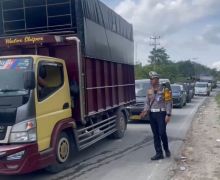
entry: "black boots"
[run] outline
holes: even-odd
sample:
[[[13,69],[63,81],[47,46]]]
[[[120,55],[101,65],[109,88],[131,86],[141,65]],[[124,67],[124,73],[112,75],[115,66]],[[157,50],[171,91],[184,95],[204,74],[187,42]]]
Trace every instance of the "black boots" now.
[[[152,161],[157,160],[164,159],[164,158],[163,154],[157,154],[151,158]]]
[[[170,157],[171,155],[170,151],[168,150],[169,151],[165,151],[166,157]]]
[[[164,159],[163,153],[158,153],[150,159],[153,161],[156,160]],[[165,151],[166,157],[168,157],[168,159],[171,155],[170,151],[168,150],[169,151]]]

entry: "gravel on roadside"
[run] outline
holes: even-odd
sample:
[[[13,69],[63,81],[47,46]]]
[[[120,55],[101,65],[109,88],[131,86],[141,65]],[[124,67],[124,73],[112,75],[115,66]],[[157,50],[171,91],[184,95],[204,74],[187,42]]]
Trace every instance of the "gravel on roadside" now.
[[[220,112],[220,108],[217,103],[214,97],[210,97],[206,100],[205,104],[200,107],[192,123],[192,126],[187,135],[187,137],[179,156],[175,158],[175,165],[171,168],[170,173],[170,178],[168,179],[175,180],[210,180],[220,180]]]

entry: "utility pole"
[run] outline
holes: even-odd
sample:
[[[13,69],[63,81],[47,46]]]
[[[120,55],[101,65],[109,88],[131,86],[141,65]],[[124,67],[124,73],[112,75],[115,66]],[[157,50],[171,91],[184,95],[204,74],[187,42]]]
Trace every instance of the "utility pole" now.
[[[150,46],[154,46],[154,49],[157,50],[157,46],[161,44],[157,41],[160,39],[160,36],[151,35],[153,36],[149,37],[151,38],[149,39],[154,41],[150,43]]]
[[[155,52],[156,52],[158,44],[159,45],[161,44],[158,42],[160,38],[160,36],[152,35],[150,38],[151,41],[154,41],[152,42],[150,42],[150,46],[154,46],[154,48]],[[154,59],[156,63],[157,58],[156,54],[154,54]],[[155,62],[153,68],[154,70],[155,72],[155,64],[156,66]]]

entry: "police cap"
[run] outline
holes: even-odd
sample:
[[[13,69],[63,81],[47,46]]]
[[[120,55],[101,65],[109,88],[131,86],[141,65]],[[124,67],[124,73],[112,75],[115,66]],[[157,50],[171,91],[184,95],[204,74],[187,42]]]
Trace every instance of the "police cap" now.
[[[150,71],[149,74],[149,78],[151,79],[158,78],[159,80],[159,74],[158,73],[154,71]]]

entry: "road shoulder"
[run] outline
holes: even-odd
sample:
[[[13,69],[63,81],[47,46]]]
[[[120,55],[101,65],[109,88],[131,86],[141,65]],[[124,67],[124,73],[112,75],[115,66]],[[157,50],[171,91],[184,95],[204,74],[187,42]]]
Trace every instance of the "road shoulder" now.
[[[220,157],[220,118],[220,114],[218,105],[213,97],[207,99],[206,103],[200,107],[193,121],[192,126],[187,135],[187,137],[183,147],[179,156],[175,159],[175,163],[173,167],[170,172],[170,179],[174,180],[197,179],[210,179],[214,180],[220,179],[220,159],[217,157]]]

